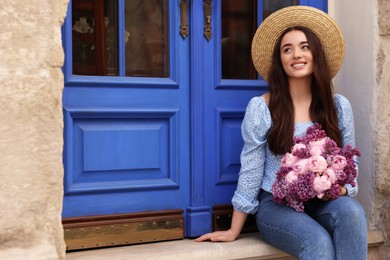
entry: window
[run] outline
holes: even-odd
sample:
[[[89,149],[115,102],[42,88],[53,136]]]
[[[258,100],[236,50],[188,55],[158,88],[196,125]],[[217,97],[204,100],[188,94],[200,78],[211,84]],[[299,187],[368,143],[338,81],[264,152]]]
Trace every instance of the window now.
[[[252,39],[256,31],[258,24],[257,5],[258,1],[254,0],[243,0],[239,1],[235,0],[222,0],[222,37],[221,41],[222,47],[222,79],[257,79],[257,74],[252,62],[251,57],[251,47]],[[284,7],[300,4],[298,0],[264,0],[262,6],[262,16],[264,20],[267,17],[272,13]]]
[[[124,11],[122,17],[118,7],[118,0],[73,0],[72,5],[72,40],[73,74],[80,75],[123,76],[154,77],[169,77],[169,53],[168,14],[167,1],[153,0],[124,0]],[[121,32],[118,28],[123,28]]]

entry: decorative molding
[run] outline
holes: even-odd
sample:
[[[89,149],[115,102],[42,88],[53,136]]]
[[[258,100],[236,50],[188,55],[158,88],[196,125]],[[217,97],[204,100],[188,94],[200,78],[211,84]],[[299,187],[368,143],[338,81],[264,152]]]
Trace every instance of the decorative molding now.
[[[243,118],[245,114],[245,110],[235,110],[215,107],[216,128],[217,130],[216,141],[217,153],[216,157],[217,165],[217,172],[219,177],[216,181],[216,185],[222,185],[236,183],[238,178],[238,173],[240,169],[240,163],[239,159],[242,148],[243,142],[240,147],[226,147],[224,144],[226,143],[232,145],[236,145],[226,141],[231,140],[242,140],[241,135],[241,123]],[[236,152],[237,162],[229,161],[228,160],[233,158],[227,156],[227,152]],[[233,134],[233,124],[236,124],[236,128],[238,129],[239,133],[237,132],[238,138],[234,138],[230,136],[225,136]]]
[[[171,189],[179,187],[179,177],[178,170],[179,164],[176,159],[178,150],[178,136],[177,110],[101,110],[75,109],[64,109],[64,116],[69,130],[65,132],[69,141],[73,140],[64,155],[64,163],[69,173],[65,176],[64,191],[66,195],[110,191],[142,190],[157,189]],[[105,128],[107,132],[118,131],[114,136],[130,142],[137,142],[130,132],[134,131],[143,136],[148,134],[149,145],[155,145],[158,150],[154,151],[156,159],[148,162],[143,155],[138,155],[146,160],[141,161],[121,161],[118,156],[112,155],[119,163],[115,167],[103,161],[105,149],[110,147],[98,147],[97,152],[94,145],[94,135],[102,135],[103,140]],[[102,160],[92,161],[84,157],[85,149],[94,149],[95,156]],[[127,152],[136,154],[137,145],[127,147]],[[100,176],[106,176],[103,183],[96,180]],[[121,146],[120,142],[111,145]],[[76,161],[76,158],[82,158],[82,161]],[[106,125],[107,119],[111,123]]]
[[[203,156],[204,146],[204,137],[203,133],[204,125],[204,80],[204,47],[204,39],[201,37],[190,37],[191,43],[190,58],[193,62],[194,66],[191,66],[191,75],[198,75],[195,77],[191,77],[191,91],[190,95],[191,99],[191,148],[191,200],[190,205],[193,207],[199,207],[204,206],[205,202],[204,183],[204,172],[203,168],[204,162]],[[201,35],[202,29],[203,13],[200,4],[196,4],[194,1],[190,1],[192,12],[191,20],[190,23],[192,35]],[[192,229],[196,229],[195,225]]]
[[[186,232],[185,236],[188,237],[196,237],[202,235],[206,233],[211,232],[212,226],[212,212],[211,207],[207,206],[200,206],[196,207],[188,207],[186,211],[186,224],[185,222],[186,229],[185,227]]]

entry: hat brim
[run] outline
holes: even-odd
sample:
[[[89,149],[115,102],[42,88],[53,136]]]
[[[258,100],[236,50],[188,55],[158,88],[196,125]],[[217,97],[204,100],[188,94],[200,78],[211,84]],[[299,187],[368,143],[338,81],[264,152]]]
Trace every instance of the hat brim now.
[[[341,30],[334,20],[329,15],[318,9],[306,6],[290,6],[276,11],[265,19],[258,28],[254,36],[252,43],[252,58],[255,68],[263,79],[268,82],[269,71],[271,66],[273,49],[276,43],[282,33],[290,27],[299,26],[305,27],[311,30],[319,39],[323,47],[330,71],[331,79],[335,76],[340,68],[344,58],[345,46],[344,39]]]

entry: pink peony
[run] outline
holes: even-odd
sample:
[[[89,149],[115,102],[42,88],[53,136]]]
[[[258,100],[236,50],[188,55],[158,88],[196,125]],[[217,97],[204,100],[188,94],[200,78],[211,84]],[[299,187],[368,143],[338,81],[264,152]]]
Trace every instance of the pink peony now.
[[[344,170],[345,166],[347,165],[347,161],[345,157],[341,155],[335,155],[337,156],[333,156],[330,163],[332,168],[336,171],[340,171]]]
[[[296,162],[297,162],[298,158],[291,153],[287,153],[283,156],[282,160],[282,164],[287,167],[293,167]]]
[[[302,159],[300,160],[294,164],[293,169],[295,172],[299,174],[303,174],[307,171],[307,167],[308,159]]]
[[[308,169],[314,172],[317,172],[322,173],[327,167],[327,162],[325,158],[321,156],[313,156],[309,158],[308,161],[307,165]]]
[[[292,183],[298,179],[298,175],[295,171],[292,171],[288,172],[288,173],[285,178],[287,183]]]
[[[325,148],[326,137],[316,141],[313,141],[309,142],[310,150],[310,154],[313,156],[319,156],[324,152]]]
[[[316,176],[314,179],[313,184],[313,188],[317,193],[317,197],[321,199],[325,194],[325,192],[331,188],[332,184],[328,177],[324,175],[320,176]]]
[[[327,168],[323,173],[323,175],[327,176],[327,177],[332,184],[336,182],[338,178],[337,178],[336,174],[333,169],[329,168]]]
[[[301,143],[298,143],[294,145],[291,150],[292,150],[292,154],[293,153],[301,149],[305,149],[306,147],[306,145]]]

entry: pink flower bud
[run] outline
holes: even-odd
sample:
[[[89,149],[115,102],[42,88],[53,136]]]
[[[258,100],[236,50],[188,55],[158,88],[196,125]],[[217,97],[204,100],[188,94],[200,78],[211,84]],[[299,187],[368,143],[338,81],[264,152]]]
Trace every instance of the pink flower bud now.
[[[317,193],[318,198],[322,198],[325,192],[330,189],[330,188],[332,184],[330,180],[328,180],[327,176],[323,175],[324,176],[316,176],[314,179],[313,184],[313,188]]]
[[[302,159],[300,160],[294,164],[293,169],[293,170],[299,174],[303,174],[307,171],[307,167],[308,159]]]
[[[292,153],[293,153],[300,149],[305,149],[306,147],[306,145],[301,143],[299,143],[295,144],[292,148]]]
[[[296,172],[292,171],[290,171],[285,177],[287,183],[291,183],[297,180],[298,178],[298,174]]]
[[[337,156],[333,156],[331,165],[334,170],[337,171],[342,171],[345,167],[347,164],[346,158],[345,157],[340,155],[335,155]]]
[[[313,156],[317,156],[321,155],[324,150],[326,139],[327,138],[322,138],[322,139],[315,141],[313,141],[309,142],[309,150],[311,155]]]
[[[329,182],[330,180],[332,184],[336,182],[337,181],[337,177],[336,174],[332,168],[327,168],[323,173],[323,175],[327,176],[329,180]]]
[[[288,167],[293,167],[296,162],[297,162],[298,158],[292,154],[291,153],[287,153],[283,156],[282,161],[282,165]]]
[[[313,156],[309,158],[308,161],[307,165],[308,169],[314,172],[317,172],[322,173],[327,167],[327,162],[325,158],[321,156]]]

